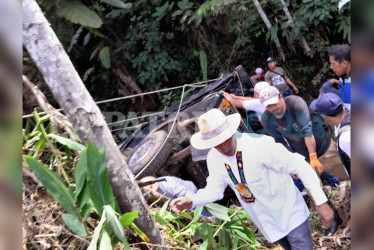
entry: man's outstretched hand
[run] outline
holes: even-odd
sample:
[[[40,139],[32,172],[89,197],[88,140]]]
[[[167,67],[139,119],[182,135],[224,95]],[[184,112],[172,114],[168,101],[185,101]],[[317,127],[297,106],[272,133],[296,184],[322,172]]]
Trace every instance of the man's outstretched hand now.
[[[177,198],[172,200],[169,205],[173,213],[179,214],[185,209],[191,209],[192,207],[192,200],[186,197],[179,197]]]
[[[324,229],[330,228],[333,222],[334,217],[334,213],[333,211],[327,203],[324,203],[316,207],[322,226]]]

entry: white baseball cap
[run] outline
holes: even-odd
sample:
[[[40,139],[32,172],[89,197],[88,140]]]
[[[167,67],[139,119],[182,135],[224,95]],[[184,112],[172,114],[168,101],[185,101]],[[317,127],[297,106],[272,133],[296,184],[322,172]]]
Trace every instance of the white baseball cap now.
[[[279,91],[276,87],[272,86],[270,86],[263,89],[262,90],[259,95],[259,99],[262,104],[265,108],[269,105],[278,103],[279,99]]]
[[[254,92],[259,93],[263,90],[261,89],[263,89],[270,86],[268,82],[264,81],[263,81],[256,83],[256,84],[254,88]]]

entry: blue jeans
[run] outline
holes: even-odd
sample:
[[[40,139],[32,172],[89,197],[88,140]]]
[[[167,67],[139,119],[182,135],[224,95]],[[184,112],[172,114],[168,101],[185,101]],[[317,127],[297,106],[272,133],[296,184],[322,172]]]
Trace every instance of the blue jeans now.
[[[336,187],[336,185],[340,185],[341,183],[339,179],[333,175],[325,171],[324,170],[321,176],[321,180],[325,179],[326,180],[328,181],[331,187]]]
[[[289,88],[289,89],[283,92],[282,95],[284,97],[289,96],[294,94],[292,90]]]
[[[277,243],[281,245],[285,250],[313,250],[313,246],[311,232],[310,228],[309,221],[307,218],[301,225],[292,230],[289,234],[277,241]]]

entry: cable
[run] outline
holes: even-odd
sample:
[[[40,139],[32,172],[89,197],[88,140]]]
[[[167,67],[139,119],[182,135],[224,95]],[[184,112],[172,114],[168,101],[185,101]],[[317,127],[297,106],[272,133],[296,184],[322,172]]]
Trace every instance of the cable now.
[[[217,79],[206,80],[208,81],[203,81],[195,83],[187,84],[169,88],[158,90],[142,93],[128,96],[115,98],[111,99],[104,100],[95,102],[96,104],[100,104],[107,103],[120,100],[128,99],[136,97],[142,96],[163,92],[180,88],[185,88],[186,86],[191,87],[206,87],[202,84],[205,83],[206,83],[214,81],[221,79],[222,78],[215,78]],[[30,114],[22,116],[23,119],[26,118],[32,117],[33,115],[34,114]],[[46,112],[39,112],[38,115],[42,115],[47,113]],[[60,109],[57,109],[57,111],[62,111],[61,107]]]
[[[135,177],[135,179],[145,171],[150,165],[153,161],[158,155],[161,150],[164,146],[170,136],[173,131],[176,121],[179,115],[180,110],[182,105],[185,89],[185,87],[188,85],[184,85],[182,90],[181,97],[181,98],[177,112],[170,130],[164,141],[157,151],[156,153],[147,164]]]

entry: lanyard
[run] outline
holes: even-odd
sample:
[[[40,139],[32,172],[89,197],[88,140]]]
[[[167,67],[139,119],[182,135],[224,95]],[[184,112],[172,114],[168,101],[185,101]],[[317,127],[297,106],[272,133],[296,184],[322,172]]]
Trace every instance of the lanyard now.
[[[254,196],[249,189],[245,178],[243,166],[242,153],[241,151],[237,151],[236,157],[239,174],[241,182],[242,183],[239,183],[234,175],[230,166],[231,165],[225,164],[227,163],[224,164],[230,178],[233,182],[242,199],[243,200],[248,203],[254,202],[255,198]]]

